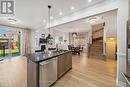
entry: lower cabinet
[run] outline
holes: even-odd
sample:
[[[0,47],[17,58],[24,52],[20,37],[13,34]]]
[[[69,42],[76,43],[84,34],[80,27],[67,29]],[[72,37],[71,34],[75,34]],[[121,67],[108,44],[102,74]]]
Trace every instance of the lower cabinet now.
[[[58,57],[58,78],[60,78],[65,72],[65,57],[66,56],[62,55]]]
[[[66,73],[66,72],[72,68],[72,54],[70,53],[65,53],[67,54],[60,55],[58,58],[58,78],[59,78]]]
[[[45,86],[46,87],[46,85],[47,84],[45,84],[41,85],[38,83],[49,81],[54,82],[56,77],[56,80],[58,77],[58,79],[62,76],[68,71],[72,68],[72,56],[71,52],[69,52],[64,54],[63,54],[57,57],[57,62],[54,63],[50,62],[46,63],[47,65],[42,66],[38,64],[40,63],[35,63],[28,59],[27,66],[27,83],[28,87],[44,87],[44,86],[45,85]],[[48,87],[48,83],[47,86],[47,87]]]
[[[39,76],[38,78],[39,74],[39,65],[36,63],[35,63],[28,59],[27,62],[27,87],[39,87]]]
[[[65,56],[65,71],[67,71],[72,68],[72,54],[71,53],[67,53]]]

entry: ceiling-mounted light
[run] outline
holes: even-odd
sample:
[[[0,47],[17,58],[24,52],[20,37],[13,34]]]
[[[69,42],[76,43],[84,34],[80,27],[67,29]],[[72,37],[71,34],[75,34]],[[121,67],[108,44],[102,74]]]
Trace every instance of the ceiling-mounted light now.
[[[46,20],[44,18],[43,22],[46,23]]]
[[[12,24],[16,24],[16,20],[11,18],[9,18],[8,21],[8,23]]]
[[[52,39],[54,38],[52,37],[51,36],[51,29],[50,22],[52,18],[53,20],[53,17],[49,15],[51,15],[51,7],[53,6],[49,5],[48,6],[49,12],[48,13],[49,17],[48,15],[48,22],[49,28],[48,26],[49,33],[47,37],[46,38],[47,40]]]
[[[52,21],[53,17],[53,16],[51,16],[50,18]]]
[[[72,34],[72,35],[74,38],[77,37],[77,33],[75,32],[73,33]]]
[[[88,2],[92,2],[92,0],[88,0]]]
[[[71,10],[74,10],[76,8],[73,6],[72,5]]]
[[[90,23],[96,23],[97,19],[98,18],[89,18],[88,21]]]
[[[95,21],[90,21],[89,23],[93,24],[97,22]]]
[[[64,14],[61,12],[59,12],[60,17],[62,15]]]

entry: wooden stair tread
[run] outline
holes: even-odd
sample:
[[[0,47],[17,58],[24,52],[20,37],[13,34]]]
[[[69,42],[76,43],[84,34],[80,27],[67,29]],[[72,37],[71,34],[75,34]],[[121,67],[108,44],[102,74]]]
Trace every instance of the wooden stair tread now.
[[[89,52],[89,57],[92,58],[103,58],[104,60],[103,49],[103,42],[100,40],[96,40],[93,42],[94,43],[90,45]]]

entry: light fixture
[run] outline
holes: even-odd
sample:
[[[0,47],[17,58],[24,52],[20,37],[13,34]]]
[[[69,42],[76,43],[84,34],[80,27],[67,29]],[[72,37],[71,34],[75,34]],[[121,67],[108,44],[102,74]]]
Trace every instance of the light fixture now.
[[[50,9],[51,11],[51,5],[48,5],[49,12],[47,13],[49,14],[48,18],[48,22],[49,28],[48,26],[49,33],[47,37],[46,38],[48,42],[50,40],[48,39],[53,39],[53,37],[51,37],[51,31],[50,22],[52,18],[53,20],[53,17],[49,15],[51,15],[50,11],[51,13]]]
[[[46,23],[46,20],[44,18],[43,22]]]
[[[88,2],[92,2],[92,0],[88,0]]]
[[[75,32],[73,33],[72,34],[72,35],[74,38],[77,37],[77,33]]]
[[[95,21],[90,21],[89,23],[93,24],[97,22]]]
[[[8,23],[12,24],[16,24],[16,20],[11,18],[9,18],[8,21]]]
[[[76,8],[73,6],[72,5],[71,10],[74,10]]]
[[[64,14],[61,12],[59,12],[60,17],[62,15]]]
[[[112,41],[115,40],[115,38],[111,38],[113,37],[110,38],[108,39]]]
[[[98,18],[93,17],[95,18],[89,18],[88,21],[90,23],[96,23],[97,19]]]
[[[52,21],[53,17],[53,16],[51,16],[50,18]]]

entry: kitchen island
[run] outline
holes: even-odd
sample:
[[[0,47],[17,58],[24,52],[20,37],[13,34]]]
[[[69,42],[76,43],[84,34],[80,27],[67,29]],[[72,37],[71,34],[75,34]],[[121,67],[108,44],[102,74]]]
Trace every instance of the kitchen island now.
[[[28,58],[27,65],[27,75],[28,87],[48,87],[53,84],[60,78],[68,71],[71,69],[72,69],[72,56],[71,51],[66,51],[60,50],[62,51],[53,51],[41,52],[30,54],[26,57]]]

